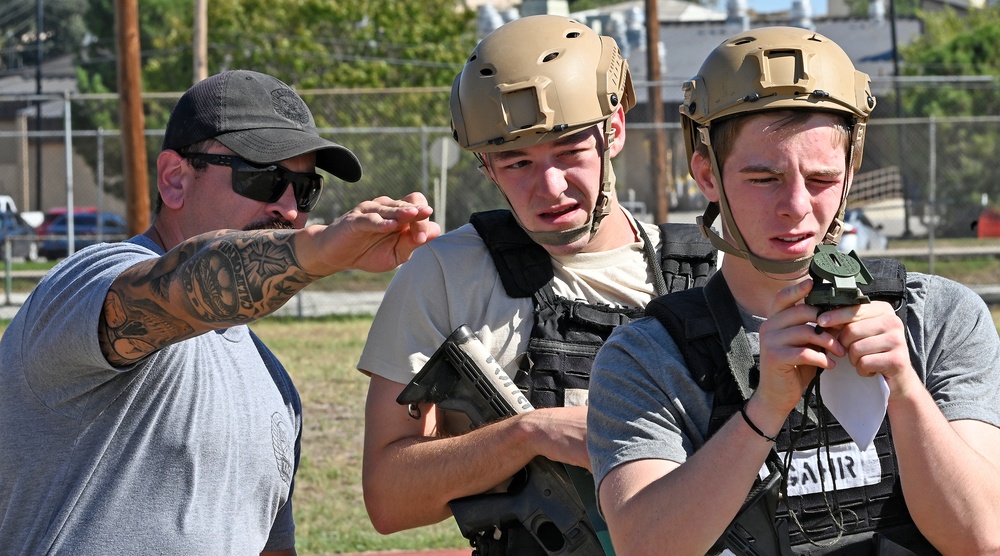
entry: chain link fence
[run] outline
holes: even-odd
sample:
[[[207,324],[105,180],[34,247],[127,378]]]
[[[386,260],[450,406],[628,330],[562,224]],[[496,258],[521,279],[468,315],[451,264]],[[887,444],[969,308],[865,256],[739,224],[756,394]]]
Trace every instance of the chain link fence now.
[[[982,210],[1000,202],[1000,87],[993,80],[956,80],[945,86],[938,80],[883,83],[876,115],[869,124],[863,167],[850,202],[874,212],[890,237],[976,236],[973,224]],[[448,230],[466,223],[471,212],[505,206],[501,195],[481,174],[473,154],[456,149],[448,126],[448,87],[391,90],[313,90],[300,92],[314,114],[323,135],[352,149],[362,161],[365,177],[354,185],[329,177],[327,189],[312,216],[326,223],[365,199],[383,195],[397,198],[415,190],[425,194]],[[22,210],[46,210],[60,205],[93,206],[124,215],[124,187],[122,175],[122,147],[117,130],[118,98],[112,95],[25,95],[0,98],[0,194],[12,197]],[[688,174],[675,104],[666,103],[667,124],[650,124],[641,105],[628,116],[627,148],[615,160],[619,199],[649,221],[658,219],[666,205],[670,221],[703,208],[703,202]],[[167,117],[181,93],[145,94],[144,99],[151,199],[155,199],[155,162]],[[651,147],[657,134],[666,142],[668,159],[664,165],[652,165]],[[932,117],[906,114],[925,112],[948,113],[947,107],[977,115]],[[663,90],[679,89],[679,83],[660,83]],[[656,180],[657,166],[669,175]],[[41,128],[35,115],[40,108],[43,116]],[[665,191],[657,191],[656,183],[666,183]]]
[[[1000,87],[993,78],[876,82],[879,105],[868,127],[864,161],[848,203],[863,209],[891,240],[895,238],[926,238],[933,269],[934,237],[977,237],[979,216],[993,214],[1000,223]],[[364,177],[353,185],[328,176],[327,189],[311,216],[326,223],[363,201],[382,195],[398,198],[414,191],[422,192],[435,209],[435,218],[448,231],[465,223],[472,212],[506,206],[499,192],[480,172],[474,155],[456,148],[449,129],[447,87],[392,90],[321,90],[299,91],[313,112],[322,135],[351,148],[363,163]],[[125,216],[121,139],[117,130],[119,102],[115,95],[66,95],[0,96],[0,195],[9,196],[22,211],[43,211],[62,206],[90,206]],[[642,219],[660,221],[665,208],[668,221],[690,221],[704,209],[704,201],[687,172],[684,146],[677,120],[677,103],[665,103],[668,123],[652,124],[642,104],[627,115],[627,147],[614,161],[619,200]],[[155,162],[168,116],[181,93],[144,94],[144,108],[151,207],[155,198]],[[347,294],[354,304],[348,304],[334,292],[316,292],[298,298],[282,309],[289,315],[307,316],[340,312],[373,312],[379,298],[367,299],[368,306],[357,306],[358,293]],[[17,303],[12,299],[10,258],[4,256],[6,307]],[[653,164],[656,140],[663,141],[666,160]],[[660,83],[664,91],[679,90],[679,83]],[[0,240],[5,246],[23,245],[23,239]]]

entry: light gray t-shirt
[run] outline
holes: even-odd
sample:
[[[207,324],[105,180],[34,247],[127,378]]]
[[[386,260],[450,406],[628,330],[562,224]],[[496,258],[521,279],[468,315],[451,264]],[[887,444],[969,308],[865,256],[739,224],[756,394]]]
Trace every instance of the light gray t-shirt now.
[[[597,486],[615,466],[642,459],[662,459],[682,463],[705,443],[713,401],[712,394],[702,390],[692,378],[674,341],[658,321],[650,317],[617,328],[598,354],[591,376],[588,421],[588,447]],[[966,287],[941,277],[916,273],[907,273],[907,339],[911,349],[912,364],[948,420],[973,419],[1000,426],[1000,339],[989,311],[982,299]],[[758,331],[762,319],[744,317],[744,325],[749,334]]]
[[[113,368],[101,354],[97,336],[98,320],[109,285],[126,268],[162,253],[154,244],[140,236],[128,242],[94,245],[63,261],[43,279],[6,330],[0,342],[0,514],[0,543],[20,554],[256,554],[263,550],[294,547],[291,495],[299,451],[301,404],[290,378],[270,352],[257,346],[246,326],[210,332],[160,350],[133,366]]]

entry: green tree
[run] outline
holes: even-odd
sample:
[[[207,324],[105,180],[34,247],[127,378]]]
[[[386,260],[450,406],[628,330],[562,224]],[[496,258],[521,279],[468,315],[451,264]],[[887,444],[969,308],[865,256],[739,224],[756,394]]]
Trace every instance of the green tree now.
[[[275,75],[296,88],[448,86],[475,42],[474,13],[458,9],[455,0],[425,0],[421,2],[378,0],[339,2],[332,0],[214,0],[208,4],[209,45],[208,64],[210,73],[236,68],[250,68]],[[144,91],[182,91],[191,85],[194,3],[171,0],[142,0],[139,9]],[[99,74],[107,89],[113,91],[115,67],[114,17],[112,0],[92,0],[86,15],[87,27],[101,30],[88,48],[81,64],[86,74]]]
[[[906,115],[920,117],[933,116],[944,117],[990,115],[1000,114],[1000,91],[995,80],[987,86],[961,86],[961,76],[1000,76],[1000,8],[973,9],[962,15],[950,10],[923,14],[924,34],[900,51],[903,63],[902,74],[910,76],[955,76],[955,82],[946,86],[930,86],[908,87],[902,91],[901,102]],[[936,157],[950,162],[937,178],[940,188],[949,192],[941,207],[946,213],[946,224],[951,222],[951,233],[969,233],[968,222],[977,212],[984,194],[994,200],[1000,199],[1000,168],[994,163],[1000,153],[1000,138],[992,125],[983,125],[973,120],[957,124],[939,125],[936,130]],[[911,160],[926,161],[928,156],[913,156]]]
[[[334,0],[214,0],[208,3],[208,66],[210,74],[229,69],[250,69],[272,74],[297,89],[433,87],[448,87],[476,42],[474,12],[460,9],[455,0],[364,0],[341,2]],[[190,87],[193,71],[193,1],[141,0],[139,10],[144,92],[182,91]],[[449,122],[447,94],[435,93],[383,96],[367,94],[307,97],[319,127],[422,126],[447,126]],[[89,28],[102,30],[81,58],[79,77],[81,91],[99,93],[116,91],[112,0],[93,0],[86,15]],[[369,176],[373,169],[390,180],[383,192],[394,195],[391,177],[405,175],[400,169],[420,167],[419,148],[403,148],[387,156],[372,139],[351,137],[350,148],[360,156]],[[91,103],[76,110],[80,127],[91,129],[99,125],[114,127],[118,106],[110,104]],[[163,129],[173,102],[147,102],[146,129]],[[332,215],[343,206],[327,205],[325,197],[316,212]],[[159,144],[149,144],[151,166],[154,162]],[[108,178],[109,190],[121,189],[121,185]],[[408,180],[399,189],[412,190],[414,184]],[[351,198],[341,198],[342,204],[353,205]],[[358,200],[367,197],[358,191]]]
[[[906,75],[962,76],[977,75],[1000,75],[1000,9],[992,7],[971,10],[966,14],[959,14],[950,9],[922,14],[924,33],[909,45],[901,48],[900,52],[905,63],[903,70]]]

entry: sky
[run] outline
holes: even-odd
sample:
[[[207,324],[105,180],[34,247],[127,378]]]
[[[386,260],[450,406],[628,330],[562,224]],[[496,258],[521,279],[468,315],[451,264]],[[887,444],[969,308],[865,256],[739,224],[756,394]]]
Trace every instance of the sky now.
[[[764,13],[786,10],[791,6],[793,0],[747,0],[748,8]],[[815,16],[825,15],[827,7],[827,0],[811,0],[812,14]],[[725,11],[726,7],[726,0],[719,0],[716,8]]]

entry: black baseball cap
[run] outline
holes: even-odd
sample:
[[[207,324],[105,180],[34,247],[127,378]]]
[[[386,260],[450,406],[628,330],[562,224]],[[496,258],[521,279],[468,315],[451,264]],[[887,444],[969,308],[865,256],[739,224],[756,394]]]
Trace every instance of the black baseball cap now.
[[[181,98],[173,110],[167,125],[162,150],[177,150],[208,139],[216,139],[243,159],[258,164],[270,164],[315,151],[318,167],[345,181],[356,182],[362,177],[362,168],[356,156],[350,150],[319,135],[311,112],[299,95],[285,83],[269,75],[247,70],[232,70],[213,75],[192,86]]]

